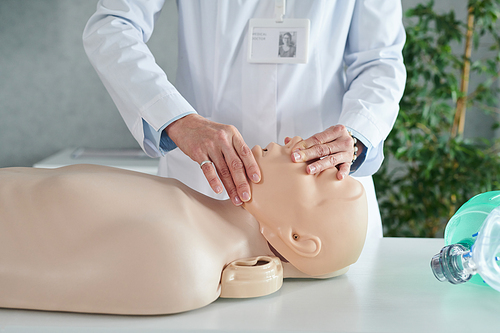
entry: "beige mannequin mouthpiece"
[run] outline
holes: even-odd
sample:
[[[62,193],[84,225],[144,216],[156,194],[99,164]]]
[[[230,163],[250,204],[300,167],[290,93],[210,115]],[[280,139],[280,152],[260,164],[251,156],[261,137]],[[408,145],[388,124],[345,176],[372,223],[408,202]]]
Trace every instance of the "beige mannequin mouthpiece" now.
[[[230,263],[223,271],[221,283],[221,293],[220,297],[227,298],[246,298],[264,296],[275,292],[281,288],[283,281],[283,268],[280,259],[274,257],[262,256],[236,260]]]

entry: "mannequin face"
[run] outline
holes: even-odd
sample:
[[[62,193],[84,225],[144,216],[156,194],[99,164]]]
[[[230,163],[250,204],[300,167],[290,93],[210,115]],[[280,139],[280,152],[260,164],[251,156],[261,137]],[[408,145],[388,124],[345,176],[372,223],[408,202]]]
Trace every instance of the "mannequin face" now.
[[[273,142],[263,149],[259,146],[255,146],[252,151],[262,171],[261,183],[252,185],[252,200],[243,206],[259,221],[262,234],[274,248],[296,268],[309,275],[317,275],[328,274],[348,266],[356,261],[362,249],[366,233],[367,215],[367,204],[363,186],[350,176],[341,181],[336,179],[337,169],[333,168],[324,171],[317,175],[306,175],[306,164],[291,162],[291,147],[302,138],[295,137],[284,147]]]

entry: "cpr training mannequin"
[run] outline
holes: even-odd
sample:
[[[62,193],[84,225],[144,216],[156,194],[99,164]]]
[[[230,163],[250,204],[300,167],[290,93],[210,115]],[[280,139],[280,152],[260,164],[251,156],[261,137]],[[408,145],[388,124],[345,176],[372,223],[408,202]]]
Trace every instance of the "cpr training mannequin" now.
[[[285,146],[270,144],[265,150],[256,145],[252,150],[261,168],[263,177],[261,183],[253,185],[252,200],[240,208],[227,201],[219,201],[195,192],[176,180],[100,166],[78,165],[51,170],[26,168],[0,168],[0,307],[116,314],[168,314],[199,308],[216,300],[220,294],[221,273],[228,264],[238,259],[260,256],[283,256],[283,277],[329,277],[345,273],[349,265],[356,261],[363,247],[367,223],[365,194],[362,186],[350,176],[341,181],[336,180],[335,169],[330,169],[317,176],[305,175],[304,165],[290,162],[290,148],[301,138],[294,138]]]

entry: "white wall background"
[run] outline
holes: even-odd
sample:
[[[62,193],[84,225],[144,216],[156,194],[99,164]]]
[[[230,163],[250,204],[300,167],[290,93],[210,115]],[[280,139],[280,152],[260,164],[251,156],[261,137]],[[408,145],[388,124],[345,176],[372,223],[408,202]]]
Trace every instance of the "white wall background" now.
[[[122,148],[138,147],[84,53],[81,37],[85,24],[94,11],[97,0],[0,0],[0,167],[17,166],[29,166],[61,149],[69,147]],[[176,33],[177,19],[175,0],[167,0],[152,38],[149,44],[159,64],[171,79],[175,77],[177,51],[175,47],[177,39]],[[489,129],[490,118],[470,112],[467,121],[466,135],[473,136],[483,134],[489,138],[494,134]],[[453,6],[459,15],[465,16],[465,0],[437,0],[437,7],[445,9]],[[420,0],[403,0],[404,10],[413,7]]]
[[[0,167],[15,166],[30,166],[36,162],[66,147],[117,148],[139,147],[127,128],[108,94],[87,58],[82,45],[82,34],[86,22],[95,11],[97,0],[0,0]],[[167,0],[155,32],[149,44],[161,67],[174,79],[175,74],[177,51],[173,46],[177,45],[176,28],[177,24],[176,3],[172,0]]]

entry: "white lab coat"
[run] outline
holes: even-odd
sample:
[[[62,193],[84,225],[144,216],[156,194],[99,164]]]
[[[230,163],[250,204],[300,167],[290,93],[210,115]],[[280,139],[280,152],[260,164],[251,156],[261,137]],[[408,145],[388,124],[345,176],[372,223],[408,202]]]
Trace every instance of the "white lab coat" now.
[[[160,175],[176,178],[205,194],[217,197],[210,188],[197,163],[192,161],[177,148],[166,154],[160,143],[161,130],[172,122],[187,114],[196,112],[211,120],[236,126],[250,147],[257,144],[264,146],[273,141],[281,144],[286,136],[300,136],[306,138],[335,124],[345,124],[369,148],[366,160],[354,175],[365,185],[369,202],[369,235],[381,236],[381,224],[371,175],[378,170],[383,159],[383,142],[393,125],[399,109],[398,104],[404,88],[405,72],[401,52],[405,40],[400,0],[327,1],[287,0],[285,18],[308,18],[311,24],[308,64],[251,64],[246,61],[248,25],[249,18],[274,18],[275,0],[249,0],[245,1],[219,0],[178,1],[179,21],[179,51],[177,81],[175,87],[170,83],[145,44],[152,34],[155,21],[165,0],[134,1],[116,0],[102,0],[84,30],[84,45],[89,58],[117,106],[128,127],[145,152],[151,156],[161,156]]]

